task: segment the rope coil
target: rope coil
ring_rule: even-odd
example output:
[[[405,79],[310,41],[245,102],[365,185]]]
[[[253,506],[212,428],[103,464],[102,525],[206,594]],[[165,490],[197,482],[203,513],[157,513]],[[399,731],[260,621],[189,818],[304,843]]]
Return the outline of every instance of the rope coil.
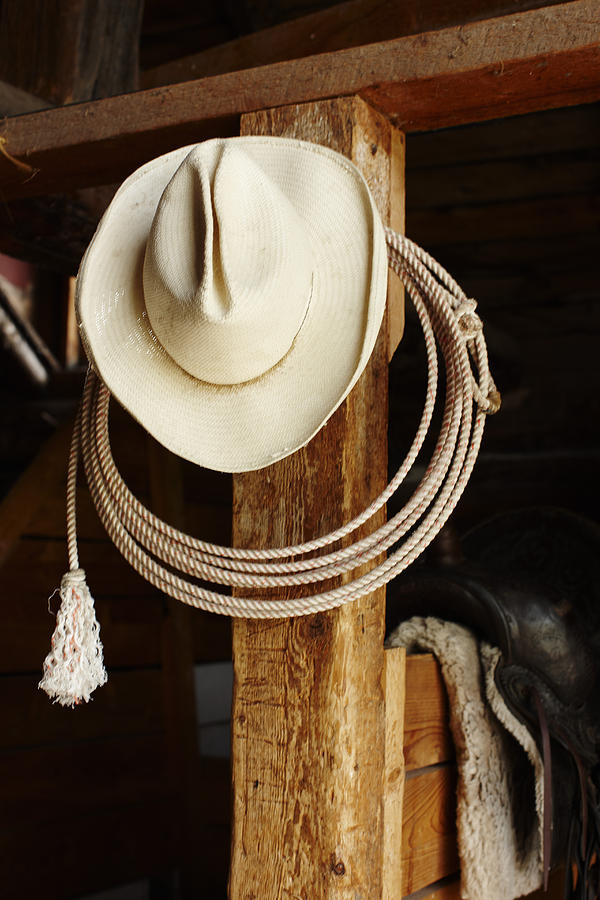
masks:
[[[131,494],[114,464],[108,434],[109,391],[91,370],[88,376],[82,408],[81,446],[86,475],[98,514],[119,551],[144,578],[176,599],[209,611],[239,616],[262,617],[305,614],[333,607],[373,590],[393,578],[422,552],[452,512],[470,474],[481,439],[484,418],[480,411],[490,409],[489,393],[495,390],[488,368],[485,342],[480,328],[466,340],[460,322],[472,303],[445,271],[417,246],[388,229],[389,262],[403,279],[414,302],[424,332],[429,372],[426,400],[421,422],[409,453],[389,485],[370,506],[350,522],[330,534],[296,546],[251,550],[213,545],[184,534],[158,519]],[[327,548],[364,524],[389,500],[409,472],[422,446],[432,418],[437,379],[436,336],[445,359],[448,378],[445,408],[439,443],[419,488],[404,509],[372,534],[344,548],[308,558],[294,559]],[[368,573],[340,587],[307,597],[282,600],[230,597],[188,581],[186,575],[224,586],[242,588],[276,588],[312,584],[353,571],[388,550],[416,526],[423,510],[431,506],[430,511],[402,547]],[[469,352],[474,356],[479,376],[476,382],[469,361]],[[472,399],[481,409],[472,422]],[[74,528],[70,528],[70,547],[75,546]]]
[[[197,608],[226,615],[255,618],[298,616],[334,608],[379,588],[398,575],[422,553],[451,515],[468,481],[479,450],[486,416],[499,407],[499,396],[489,371],[486,345],[475,305],[441,266],[421,248],[387,228],[388,263],[401,278],[414,305],[424,335],[428,375],[423,413],[411,446],[396,474],[377,498],[354,519],[329,534],[289,547],[246,549],[211,544],[177,530],[154,515],[129,491],[113,460],[108,433],[109,391],[90,367],[72,442],[67,485],[67,534],[70,569],[78,569],[75,502],[77,459],[81,455],[92,499],[104,527],[120,552],[138,573],[165,594]],[[403,509],[367,536],[336,550],[330,548],[369,521],[392,497],[414,465],[430,428],[437,392],[439,351],[445,361],[446,383],[442,421],[436,446],[422,479]],[[193,579],[229,588],[246,589],[312,586],[306,596],[290,598],[232,596],[207,587]],[[319,591],[320,582],[350,573],[388,553],[367,572],[325,591]]]

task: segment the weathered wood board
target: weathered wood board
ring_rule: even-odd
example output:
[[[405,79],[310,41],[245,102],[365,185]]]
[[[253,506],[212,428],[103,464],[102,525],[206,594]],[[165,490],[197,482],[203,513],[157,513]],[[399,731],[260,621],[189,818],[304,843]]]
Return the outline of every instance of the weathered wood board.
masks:
[[[549,108],[591,102],[600,98],[598,70],[600,50],[597,39],[597,8],[595,0],[573,0],[559,5],[359,47],[116,97],[7,119],[0,130],[7,151],[33,168],[26,176],[6,158],[0,159],[0,186],[6,199],[117,181],[145,161],[181,144],[238,132],[240,114],[273,107],[358,93],[405,131],[426,130]]]
[[[161,64],[142,73],[141,86],[147,88],[260,66],[392,39],[410,34],[426,32],[552,5],[556,0],[457,0],[451,3],[440,0],[419,0],[419,4],[396,0],[348,0],[293,20],[269,27],[193,54]]]

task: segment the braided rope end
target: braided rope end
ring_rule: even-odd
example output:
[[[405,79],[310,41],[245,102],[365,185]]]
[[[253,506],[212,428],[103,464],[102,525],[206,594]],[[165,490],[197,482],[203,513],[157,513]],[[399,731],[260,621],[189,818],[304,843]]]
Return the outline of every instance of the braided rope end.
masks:
[[[500,410],[502,402],[501,393],[496,389],[491,389],[487,397],[487,406],[483,407],[484,412],[489,415],[494,415]]]
[[[94,603],[85,579],[85,572],[81,569],[75,569],[65,574],[62,579],[60,590],[61,603],[56,620],[56,627],[51,640],[51,649],[44,662],[42,679],[38,687],[46,692],[51,699],[63,706],[75,707],[83,701],[88,702],[93,691],[106,682],[107,676],[103,661],[103,650],[99,635],[100,629],[95,614]]]

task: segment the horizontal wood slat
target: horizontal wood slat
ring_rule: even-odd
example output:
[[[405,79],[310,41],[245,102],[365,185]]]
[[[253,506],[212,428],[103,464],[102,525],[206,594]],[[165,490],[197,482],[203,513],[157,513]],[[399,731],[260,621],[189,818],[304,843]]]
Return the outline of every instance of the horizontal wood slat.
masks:
[[[113,672],[104,688],[95,695],[93,704],[87,704],[74,711],[49,702],[47,695],[38,689],[39,676],[26,675],[0,677],[0,707],[3,711],[3,726],[0,732],[0,749],[41,747],[62,742],[66,744],[81,741],[97,740],[110,735],[111,739],[129,736],[158,733],[163,729],[161,673],[158,669],[140,669],[122,672]]]
[[[76,818],[69,817],[69,807],[61,806],[62,796],[59,783],[50,802],[48,819],[44,822],[31,821],[27,814],[0,829],[0,865],[2,869],[2,900],[22,900],[26,898],[43,897],[47,900],[66,900],[163,873],[167,875],[177,860],[177,848],[172,822],[172,804],[158,785],[148,791],[145,797],[115,807],[99,809],[93,805],[94,795],[87,794],[88,804],[84,813]],[[199,844],[199,857],[203,851]],[[205,865],[210,861],[204,856]]]
[[[445,765],[431,768],[407,777],[405,785],[402,839],[402,897],[435,882],[457,871],[459,867],[456,832],[456,771],[454,766]]]
[[[406,664],[406,697],[404,731],[404,756],[407,771],[433,765],[453,759],[454,749],[448,727],[448,700],[437,660],[430,654],[407,655]]]
[[[453,878],[450,880],[445,879],[440,883],[433,884],[418,891],[405,896],[404,900],[460,900],[461,896],[460,889],[460,878]]]
[[[109,670],[115,667],[136,666],[144,667],[158,665],[160,661],[160,625],[155,622],[142,622],[127,624],[112,622],[106,614],[106,605],[97,599],[96,607],[101,627],[101,637],[104,647],[104,661]],[[41,667],[50,647],[50,641],[55,623],[55,618],[47,614],[44,621],[24,621],[3,623],[0,635],[0,674],[33,673],[41,677]],[[36,603],[32,613],[39,616],[39,607]],[[126,598],[111,598],[114,605]],[[148,611],[148,605],[143,601],[144,609]]]
[[[290,21],[252,33],[179,59],[175,59],[144,72],[141,77],[141,87],[148,88],[313,55],[376,42],[420,32],[424,32],[548,5],[556,0],[478,0],[454,0],[450,3],[433,0],[419,0],[418,4],[397,0],[349,0]]]
[[[163,734],[148,734],[142,736],[118,738],[108,737],[101,739],[41,747],[6,749],[0,754],[0,782],[2,786],[3,825],[21,818],[21,809],[27,809],[29,822],[47,823],[67,818],[74,820],[85,815],[92,808],[98,810],[140,801],[149,796],[159,796],[165,785],[167,776]],[[62,784],[62,795],[68,803],[68,808],[57,806],[61,793]]]
[[[61,900],[151,876],[169,875],[180,859],[174,797],[164,778],[163,745],[151,736],[144,741],[108,741],[79,743],[75,749],[51,748],[20,757],[29,761],[33,787],[23,786],[23,766],[17,766],[15,796],[20,794],[25,814],[9,818],[3,802],[3,822],[0,826],[0,858],[3,900],[22,900],[33,896]],[[198,761],[193,826],[198,881],[206,891],[202,896],[220,896],[227,877],[229,806],[228,795],[229,769],[227,760],[204,760]],[[2,784],[12,777],[9,763],[1,769]],[[35,793],[41,778],[47,780],[50,789]]]
[[[79,186],[117,181],[144,161],[183,143],[237,132],[241,113],[282,105],[357,93],[407,131],[425,130],[536,110],[588,102],[600,98],[599,60],[596,0],[573,0],[568,3],[481,22],[307,58],[68,107],[34,113],[4,121],[1,131],[8,151],[37,170],[28,180],[7,158],[0,160],[0,185],[4,198],[60,191]]]
[[[594,151],[585,150],[578,153],[564,153],[532,158],[526,157],[511,160],[489,161],[478,163],[447,165],[443,158],[435,168],[416,168],[411,171],[409,182],[411,209],[420,209],[517,201],[525,199],[529,202],[536,198],[553,195],[597,193],[599,184],[600,150]]]
[[[12,592],[14,596],[37,595],[45,600],[59,586],[61,577],[68,567],[65,542],[61,539],[49,540],[30,538],[22,538],[16,546],[11,557],[0,570],[0,583],[4,590]],[[80,562],[86,573],[88,584],[93,596],[144,596],[156,591],[127,564],[110,540],[88,542],[80,541]]]
[[[463,164],[523,157],[540,156],[598,148],[600,140],[600,108],[596,103],[573,108],[547,110],[511,118],[509,123],[504,118],[435,132],[416,134],[412,136],[407,157],[407,169],[410,174],[415,168],[439,166],[441,161],[440,146],[443,146],[443,161],[445,165]]]
[[[569,195],[540,197],[529,200],[497,203],[479,206],[464,206],[411,211],[407,219],[407,231],[417,243],[425,242],[429,248],[462,242],[497,241],[547,237],[551,239],[561,235],[575,235],[596,230],[600,219],[600,194],[596,193],[585,196]]]

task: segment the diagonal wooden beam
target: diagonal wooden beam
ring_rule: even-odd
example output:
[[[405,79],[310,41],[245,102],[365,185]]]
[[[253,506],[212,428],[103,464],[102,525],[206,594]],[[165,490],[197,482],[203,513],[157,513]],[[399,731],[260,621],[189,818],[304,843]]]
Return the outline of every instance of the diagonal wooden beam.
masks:
[[[5,199],[116,181],[145,161],[176,146],[214,136],[238,133],[240,113],[356,93],[406,131],[424,130],[600,100],[600,53],[597,0],[573,0],[556,6],[302,59],[9,119],[0,128],[4,150],[39,170],[28,177],[5,156],[0,162],[0,190]]]

